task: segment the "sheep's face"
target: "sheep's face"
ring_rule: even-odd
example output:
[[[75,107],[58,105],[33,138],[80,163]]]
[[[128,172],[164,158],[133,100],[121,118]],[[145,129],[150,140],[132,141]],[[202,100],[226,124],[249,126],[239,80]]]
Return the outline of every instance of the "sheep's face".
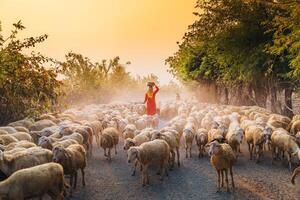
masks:
[[[62,163],[62,161],[66,160],[67,156],[67,154],[64,148],[62,147],[55,147],[53,150],[53,162],[60,163]]]
[[[220,151],[221,147],[221,145],[216,141],[215,141],[205,146],[208,148],[208,152],[207,150],[209,156],[211,156],[218,153]]]
[[[138,150],[135,148],[132,147],[128,150],[127,155],[127,162],[130,163],[131,163],[137,159],[138,155]]]
[[[124,150],[128,150],[130,147],[135,146],[134,142],[130,139],[126,139],[124,143],[124,147],[123,148]]]

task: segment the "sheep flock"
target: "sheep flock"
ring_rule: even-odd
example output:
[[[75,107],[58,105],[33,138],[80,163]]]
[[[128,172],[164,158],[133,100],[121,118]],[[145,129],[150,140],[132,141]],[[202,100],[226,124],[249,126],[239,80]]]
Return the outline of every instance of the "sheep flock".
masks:
[[[248,148],[249,157],[247,162],[256,162],[258,166],[262,160],[267,159],[264,155],[269,151],[272,156],[270,162],[274,163],[281,162],[286,163],[281,167],[285,167],[291,172],[285,176],[294,184],[300,169],[299,163],[300,157],[300,115],[296,115],[291,119],[285,116],[272,113],[268,110],[257,106],[237,106],[200,103],[194,100],[187,100],[183,101],[166,101],[161,103],[157,114],[153,116],[146,116],[144,104],[131,102],[127,103],[94,104],[67,110],[62,113],[45,113],[36,118],[26,118],[0,127],[0,170],[2,175],[0,183],[0,199],[15,200],[38,198],[64,199],[73,196],[76,189],[78,176],[81,176],[81,186],[89,185],[89,177],[85,177],[85,173],[89,168],[88,161],[94,159],[93,153],[97,147],[102,151],[106,162],[113,162],[120,149],[126,152],[128,167],[128,176],[139,174],[141,181],[141,187],[147,186],[155,176],[148,176],[153,171],[148,168],[154,168],[162,181],[169,181],[166,177],[175,175],[169,171],[176,171],[182,166],[181,161],[196,156],[200,159],[209,159],[212,169],[216,171],[217,178],[216,191],[220,191],[224,186],[226,191],[234,191],[237,186],[234,178],[235,167],[243,153],[240,146],[245,143]],[[198,155],[192,154],[192,147],[196,147]]]

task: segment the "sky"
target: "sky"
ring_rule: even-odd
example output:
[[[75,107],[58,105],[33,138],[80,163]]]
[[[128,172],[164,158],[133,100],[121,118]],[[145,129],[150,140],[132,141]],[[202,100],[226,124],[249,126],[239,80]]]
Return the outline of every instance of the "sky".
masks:
[[[90,58],[94,61],[99,61],[117,56],[120,56],[121,62],[125,63],[130,60],[131,64],[126,69],[134,75],[146,75],[150,73],[156,74],[160,79],[160,84],[165,84],[174,79],[167,71],[167,67],[163,61],[177,51],[177,46],[176,42],[180,41],[188,27],[195,19],[194,13],[196,0],[0,0],[0,19],[4,35],[10,33],[13,24],[21,19],[26,29],[19,37],[36,36],[47,33],[49,37],[44,43],[39,45],[36,49],[46,55],[55,58],[59,60],[63,60],[66,53],[70,51],[82,54]]]

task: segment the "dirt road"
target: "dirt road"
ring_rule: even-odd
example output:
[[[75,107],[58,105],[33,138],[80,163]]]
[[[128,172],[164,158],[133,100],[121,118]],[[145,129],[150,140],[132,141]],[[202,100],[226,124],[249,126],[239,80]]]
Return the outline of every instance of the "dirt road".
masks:
[[[181,148],[181,161],[182,165],[180,168],[176,167],[163,182],[159,181],[159,177],[155,173],[155,169],[151,169],[150,174],[150,185],[143,188],[141,185],[141,178],[138,170],[135,176],[131,176],[131,168],[127,163],[126,156],[126,152],[122,149],[123,141],[120,141],[118,148],[118,154],[113,156],[111,163],[103,155],[103,150],[94,147],[94,157],[89,160],[86,172],[86,187],[79,186],[74,194],[73,200],[136,200],[175,200],[222,199],[283,199],[296,200],[300,199],[300,176],[296,181],[296,187],[289,182],[291,172],[280,162],[272,166],[271,161],[270,153],[265,154],[264,159],[261,163],[257,164],[253,161],[249,161],[249,155],[245,143],[242,148],[242,154],[234,168],[234,175],[236,187],[234,192],[228,193],[224,190],[217,193],[217,178],[215,170],[212,168],[207,157],[202,158],[198,158],[197,153],[196,145],[194,145],[193,154],[192,158],[186,159],[184,150]],[[165,123],[160,123],[161,128]]]

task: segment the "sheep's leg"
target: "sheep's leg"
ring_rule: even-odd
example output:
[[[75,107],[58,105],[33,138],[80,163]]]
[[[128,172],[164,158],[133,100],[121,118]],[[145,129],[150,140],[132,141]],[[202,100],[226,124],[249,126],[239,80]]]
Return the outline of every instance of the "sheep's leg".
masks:
[[[289,170],[292,171],[291,160],[291,155],[288,151],[287,153],[287,157],[289,166]]]
[[[224,170],[221,170],[221,187],[224,187]]]
[[[85,175],[84,168],[81,168],[82,178],[82,185],[85,186]]]
[[[232,166],[230,168],[230,173],[231,177],[232,187],[235,188],[234,179],[233,177]]]
[[[272,163],[273,165],[276,158],[276,152],[275,147],[272,147],[272,153],[271,151],[272,157]]]
[[[179,148],[177,146],[176,150],[177,158],[178,167],[180,167],[180,157]]]
[[[106,148],[104,148],[104,156],[107,157]]]
[[[220,189],[220,171],[222,170],[217,170],[218,180],[218,190],[217,190],[219,193]]]
[[[248,148],[250,156],[250,160],[252,160],[252,157],[251,146],[249,142],[247,142],[248,146]]]
[[[142,186],[145,186],[147,182],[148,183],[149,183],[149,179],[147,171],[148,170],[148,166],[146,165],[143,166],[142,179]]]
[[[172,158],[171,168],[174,168],[175,158],[175,153],[173,149],[171,150]]]
[[[186,150],[186,158],[188,158],[188,148],[187,144],[185,148]]]
[[[117,145],[114,145],[115,151],[115,155],[117,155]]]
[[[202,150],[200,144],[198,147],[199,154],[198,152],[198,158],[200,158],[202,153],[201,152]]]
[[[251,147],[251,159],[252,161],[253,151],[255,155],[254,148],[254,144],[252,144]]]
[[[73,188],[73,176],[71,173],[70,180],[70,195],[72,198]]]
[[[108,148],[108,159],[111,160],[111,150],[112,149]]]
[[[189,148],[190,158],[192,158],[192,145],[191,143]]]
[[[78,176],[77,170],[74,174],[75,179],[74,184],[74,189],[76,189],[77,183],[77,174]]]
[[[225,171],[225,175],[226,187],[227,192],[229,192],[229,188],[228,179],[228,170],[227,169],[223,170]]]
[[[131,176],[135,176],[136,169],[138,162],[138,160],[136,160],[134,166],[133,171],[131,175]]]

